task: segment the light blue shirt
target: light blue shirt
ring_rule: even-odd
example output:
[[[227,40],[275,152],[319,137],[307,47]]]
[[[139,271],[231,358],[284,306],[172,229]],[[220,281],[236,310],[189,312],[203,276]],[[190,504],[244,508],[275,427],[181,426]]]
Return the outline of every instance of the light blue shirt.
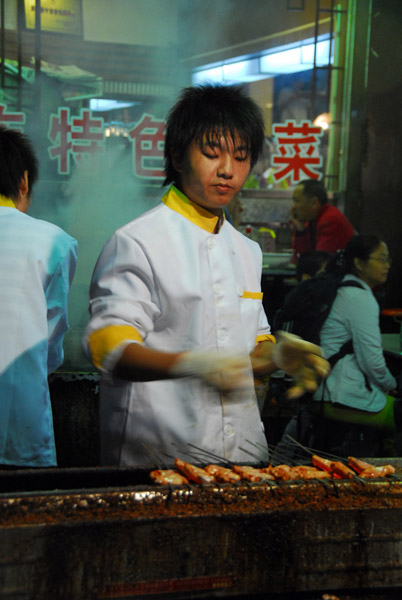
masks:
[[[379,323],[379,306],[369,286],[360,279],[352,275],[345,275],[344,281],[355,280],[365,288],[349,287],[340,288],[331,310],[330,314],[321,331],[321,345],[325,358],[329,358],[339,350],[344,343],[351,339],[353,340],[354,354],[347,355],[335,365],[326,381],[324,399],[336,403],[342,404],[366,411],[375,412],[382,410],[386,402],[386,393],[397,387],[396,381],[388,369],[386,365],[383,353]],[[322,384],[315,394],[315,400],[322,400]],[[366,375],[373,390],[367,390],[363,373]]]
[[[56,456],[51,406],[47,378],[63,361],[63,337],[68,327],[67,316],[67,297],[76,266],[77,242],[60,228],[50,223],[33,218],[12,207],[0,206],[0,464],[43,467],[56,465]]]

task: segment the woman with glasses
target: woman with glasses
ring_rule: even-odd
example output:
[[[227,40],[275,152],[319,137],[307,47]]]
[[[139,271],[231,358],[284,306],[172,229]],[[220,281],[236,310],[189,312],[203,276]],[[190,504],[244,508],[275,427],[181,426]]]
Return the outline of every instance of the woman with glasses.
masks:
[[[321,344],[324,355],[329,361],[343,348],[347,351],[334,365],[328,378],[314,395],[314,400],[319,400],[320,404],[314,402],[315,412],[319,411],[324,418],[320,423],[322,438],[326,440],[327,449],[341,456],[352,454],[363,456],[378,456],[381,451],[389,452],[378,446],[379,440],[394,436],[396,429],[402,429],[400,410],[401,401],[394,398],[397,394],[397,382],[387,367],[383,353],[379,323],[379,305],[373,293],[374,288],[386,282],[391,263],[387,245],[375,235],[356,235],[348,242],[342,255],[341,268],[344,274],[342,282],[355,281],[352,285],[340,287],[328,317],[321,331]]]

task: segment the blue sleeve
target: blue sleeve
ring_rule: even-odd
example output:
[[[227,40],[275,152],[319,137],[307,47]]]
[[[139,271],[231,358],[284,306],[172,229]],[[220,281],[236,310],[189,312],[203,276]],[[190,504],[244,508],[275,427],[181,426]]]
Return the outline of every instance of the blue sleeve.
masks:
[[[63,254],[58,264],[58,267],[51,276],[49,283],[46,290],[48,332],[48,374],[53,372],[63,363],[63,342],[64,336],[68,328],[68,295],[75,271],[77,258],[77,242],[70,237],[67,249]]]

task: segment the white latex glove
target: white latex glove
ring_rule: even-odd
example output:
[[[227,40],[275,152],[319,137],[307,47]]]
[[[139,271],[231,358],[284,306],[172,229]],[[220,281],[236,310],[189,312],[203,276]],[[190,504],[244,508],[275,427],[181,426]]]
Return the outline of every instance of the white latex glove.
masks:
[[[195,377],[223,392],[229,392],[233,390],[247,387],[250,383],[250,373],[251,365],[249,355],[220,355],[216,353],[211,353],[199,351],[190,351],[182,354],[171,369],[171,373],[177,377]]]
[[[287,395],[292,398],[296,398],[307,392],[312,392],[316,390],[321,379],[328,376],[330,369],[329,363],[322,356],[322,352],[320,347],[299,337],[285,332],[281,331],[276,333],[276,338],[277,342],[273,350],[272,359],[278,368],[284,371],[291,376],[294,380],[295,385],[290,388]]]

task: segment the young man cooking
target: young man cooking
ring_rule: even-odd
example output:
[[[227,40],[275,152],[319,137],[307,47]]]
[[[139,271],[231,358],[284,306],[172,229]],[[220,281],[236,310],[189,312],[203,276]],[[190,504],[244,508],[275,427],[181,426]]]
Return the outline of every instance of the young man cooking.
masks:
[[[95,267],[90,290],[90,321],[84,335],[84,347],[101,375],[101,463],[128,466],[171,464],[176,456],[188,460],[194,445],[213,454],[217,458],[249,463],[255,453],[266,459],[266,443],[254,391],[253,372],[260,376],[280,366],[296,377],[295,392],[316,387],[317,379],[327,373],[327,363],[321,357],[319,348],[298,339],[283,339],[275,345],[263,310],[260,284],[262,257],[259,246],[242,235],[225,220],[223,209],[241,189],[262,148],[264,136],[263,121],[258,107],[239,87],[209,86],[186,88],[168,118],[165,146],[166,185],[172,184],[159,205],[117,231],[105,245]]]

